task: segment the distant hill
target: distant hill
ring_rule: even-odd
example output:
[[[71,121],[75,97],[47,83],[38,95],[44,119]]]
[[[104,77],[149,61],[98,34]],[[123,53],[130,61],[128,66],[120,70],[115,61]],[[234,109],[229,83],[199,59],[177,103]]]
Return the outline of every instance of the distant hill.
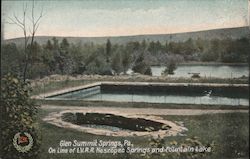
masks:
[[[67,40],[71,43],[79,43],[79,42],[83,43],[92,42],[97,44],[101,44],[105,43],[108,38],[110,39],[111,43],[123,44],[128,42],[131,41],[138,41],[140,42],[144,40],[149,41],[159,41],[163,43],[167,41],[172,41],[176,42],[181,41],[185,41],[189,39],[190,38],[195,39],[199,38],[204,39],[223,39],[227,38],[238,39],[244,37],[250,36],[250,31],[249,27],[241,27],[237,28],[232,28],[218,29],[202,31],[192,32],[183,33],[167,34],[142,35],[128,36],[124,36],[102,37],[56,37],[60,42],[63,38],[67,38]],[[39,36],[35,37],[35,39],[39,44],[45,44],[48,40],[54,38],[51,36]],[[17,38],[15,39],[9,39],[4,41],[8,43],[14,42],[18,45],[23,43],[23,38]]]

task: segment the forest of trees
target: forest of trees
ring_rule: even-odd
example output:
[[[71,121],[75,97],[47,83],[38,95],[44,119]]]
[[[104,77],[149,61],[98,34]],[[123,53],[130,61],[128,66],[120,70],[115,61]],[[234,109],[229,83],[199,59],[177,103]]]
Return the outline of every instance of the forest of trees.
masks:
[[[55,38],[53,38],[44,45],[40,45],[35,41],[32,47],[28,46],[27,47],[32,53],[29,58],[29,68],[27,71],[27,76],[29,79],[38,78],[54,74],[66,74],[70,75],[85,74],[116,75],[126,72],[130,67],[135,72],[143,74],[151,75],[150,65],[162,65],[167,66],[174,62],[175,63],[195,61],[208,62],[242,63],[249,62],[250,40],[246,38],[242,38],[237,40],[228,39],[220,40],[216,39],[212,40],[205,40],[199,39],[195,40],[191,39],[183,42],[167,42],[164,44],[157,41],[147,41],[137,42],[135,41],[124,44],[113,44],[108,38],[106,43],[101,45],[92,43],[79,43],[75,44],[71,43],[65,38],[61,41],[59,41]],[[25,59],[24,48],[13,43],[5,43],[2,48],[2,75],[10,72],[22,77],[22,72],[24,68],[24,63]]]

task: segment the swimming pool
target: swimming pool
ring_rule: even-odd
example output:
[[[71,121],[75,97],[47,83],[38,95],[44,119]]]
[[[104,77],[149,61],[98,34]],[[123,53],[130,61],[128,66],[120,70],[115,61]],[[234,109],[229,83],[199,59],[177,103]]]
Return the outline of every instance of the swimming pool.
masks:
[[[247,106],[249,105],[248,92],[248,86],[236,85],[237,86],[219,84],[215,85],[207,84],[176,84],[154,83],[147,83],[139,82],[135,83],[131,82],[123,83],[107,82],[103,82],[103,83],[80,89],[55,95],[49,96],[45,99],[58,100],[75,100],[98,101],[103,101],[126,102],[135,102],[158,103],[188,104],[197,104],[216,105]]]

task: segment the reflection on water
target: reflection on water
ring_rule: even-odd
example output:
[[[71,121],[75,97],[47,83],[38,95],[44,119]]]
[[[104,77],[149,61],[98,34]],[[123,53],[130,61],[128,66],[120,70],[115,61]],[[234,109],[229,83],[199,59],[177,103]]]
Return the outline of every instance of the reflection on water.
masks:
[[[238,78],[244,76],[248,76],[248,72],[249,72],[248,66],[219,66],[213,65],[205,66],[201,66],[193,65],[189,66],[180,65],[182,66],[178,66],[176,70],[174,75],[171,75],[171,77],[191,77],[191,75],[187,73],[200,73],[200,76],[203,77],[207,77],[226,78]],[[165,67],[163,66],[152,66],[151,68],[152,72],[152,76],[161,76],[161,74],[165,69]]]

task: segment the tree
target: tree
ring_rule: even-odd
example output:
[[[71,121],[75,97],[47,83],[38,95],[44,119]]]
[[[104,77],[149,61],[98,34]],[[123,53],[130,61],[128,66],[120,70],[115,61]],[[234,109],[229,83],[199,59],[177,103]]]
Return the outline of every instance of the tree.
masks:
[[[52,51],[53,47],[53,46],[50,40],[48,40],[45,46],[45,49]]]
[[[57,37],[53,37],[52,40],[53,42],[52,46],[53,44],[53,49],[55,50],[59,49],[59,44],[58,39],[55,38]]]
[[[181,44],[181,43],[174,42],[170,42],[168,46],[168,51],[171,53],[177,54],[181,54],[181,49],[182,51]]]
[[[70,55],[69,48],[69,44],[66,38],[64,38],[60,44],[59,55],[59,59],[58,57],[59,63],[59,67],[61,71],[62,74],[71,74],[73,70],[73,65],[72,56]]]
[[[133,71],[139,73],[148,75],[152,75],[151,69],[149,65],[145,62],[144,57],[144,56],[142,53],[136,60],[134,65],[132,69]]]
[[[59,43],[58,39],[55,38],[57,37],[53,37],[52,40],[52,53],[54,58],[54,62],[52,66],[50,67],[54,68],[55,72],[53,73],[59,73],[63,74],[63,57],[61,56]]]
[[[173,60],[169,60],[171,61],[167,64],[166,68],[163,73],[164,74],[168,75],[169,74],[173,75],[174,74],[174,70],[176,70],[177,66],[176,68],[176,64]]]
[[[114,73],[118,74],[122,72],[122,63],[121,56],[119,52],[117,52],[113,57],[111,63],[111,68],[116,72]]]
[[[169,50],[169,45],[168,41],[166,41],[165,46],[165,52],[167,52],[168,54]]]
[[[37,108],[34,102],[31,100],[29,95],[31,90],[28,83],[24,83],[19,79],[12,75],[8,74],[1,79],[1,109],[0,113],[1,119],[0,129],[1,141],[0,148],[1,146],[0,158],[7,159],[31,159],[38,158],[38,154],[40,145],[40,138],[35,128],[35,117],[37,113]],[[33,142],[32,148],[27,152],[29,153],[24,153],[17,151],[13,144],[13,139],[16,133],[22,133],[27,132],[32,136]]]
[[[182,49],[185,55],[189,55],[194,54],[194,52],[198,49],[196,49],[193,41],[190,37],[188,40],[183,43],[183,48]]]
[[[40,21],[43,15],[43,11],[42,9],[38,18],[35,18],[35,13],[34,8],[35,10],[34,0],[33,0],[32,4],[31,13],[31,19],[30,17],[31,22],[30,27],[26,26],[28,25],[27,20],[27,10],[28,12],[27,6],[27,2],[24,8],[23,6],[23,13],[22,18],[18,17],[15,13],[13,17],[13,18],[8,17],[10,21],[8,22],[7,23],[16,25],[22,29],[24,37],[24,50],[25,56],[23,74],[23,81],[25,81],[27,77],[27,72],[30,62],[30,57],[32,53],[33,49],[34,40],[36,32],[39,27]],[[30,48],[28,52],[28,50],[27,48],[29,43],[31,50]],[[28,33],[28,28],[30,33],[29,35]],[[31,38],[30,42],[29,42],[29,38]]]
[[[48,74],[52,74],[55,70],[56,68],[55,64],[55,60],[53,52],[53,46],[50,40],[49,39],[43,49],[42,58],[43,64],[47,66],[48,68]]]
[[[33,45],[33,49],[29,44],[27,47],[28,51],[30,49],[32,49],[32,53],[30,56],[29,65],[30,63],[29,69],[27,71],[27,78],[32,79],[37,77],[41,77],[40,78],[47,74],[48,70],[49,70],[48,66],[45,65],[43,60],[44,55],[43,54],[44,52],[42,47],[35,41],[34,41]]]
[[[149,44],[148,50],[151,54],[155,55],[157,51],[156,49],[156,45],[154,41],[151,41]]]
[[[203,52],[203,51],[205,47],[205,41],[199,37],[196,41],[195,43],[197,48],[197,51],[202,52]]]
[[[122,63],[123,73],[126,74],[126,72],[130,66],[130,61],[131,61],[129,53],[124,51],[122,54]]]
[[[30,44],[27,46],[27,50],[33,49],[32,50],[32,54],[30,54],[29,59],[30,57],[30,62],[31,66],[31,68],[33,64],[37,62],[41,62],[42,53],[43,51],[42,52],[42,47],[35,41],[34,40],[33,45],[32,47]]]
[[[221,61],[226,62],[247,62],[248,56],[249,56],[250,48],[250,40],[246,38],[240,38],[242,39],[233,40],[231,39],[226,42],[227,44],[227,46],[223,52],[222,51],[221,57]]]
[[[70,45],[67,39],[65,38],[64,37],[60,45],[61,49],[66,50],[68,50]]]
[[[79,44],[74,45],[76,44],[71,44],[70,49],[70,54],[73,61],[73,72],[71,72],[75,75],[76,74],[83,74],[86,69],[86,64],[85,62],[86,58],[83,53],[83,50],[81,46],[81,43],[77,43]]]
[[[147,44],[145,39],[143,39],[143,41],[141,43],[141,47],[143,51],[145,51],[147,47]]]
[[[109,39],[108,38],[106,45],[106,61],[108,64],[110,60],[109,59],[111,55],[111,43]]]
[[[1,49],[2,54],[1,61],[1,70],[2,75],[6,75],[7,73],[11,73],[17,75],[21,75],[19,74],[21,62],[22,61],[20,52],[17,47],[15,43],[11,43],[9,44],[4,44],[2,47],[2,51]]]

